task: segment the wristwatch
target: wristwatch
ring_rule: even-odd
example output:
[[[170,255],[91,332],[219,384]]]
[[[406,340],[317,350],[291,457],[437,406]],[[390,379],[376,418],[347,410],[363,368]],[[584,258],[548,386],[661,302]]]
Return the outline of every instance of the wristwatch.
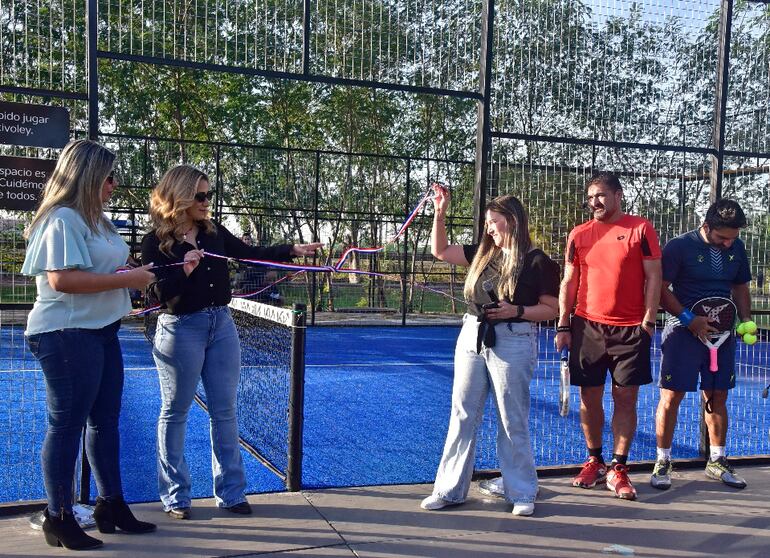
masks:
[[[517,307],[517,313],[514,319],[518,319],[522,317],[525,310],[525,309],[524,305],[519,304]]]

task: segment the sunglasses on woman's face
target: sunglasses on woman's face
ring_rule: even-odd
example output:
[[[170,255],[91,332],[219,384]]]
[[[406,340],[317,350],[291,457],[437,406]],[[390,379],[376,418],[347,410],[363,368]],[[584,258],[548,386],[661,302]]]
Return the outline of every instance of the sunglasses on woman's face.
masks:
[[[202,203],[207,200],[209,200],[210,201],[213,197],[215,193],[213,190],[210,190],[206,192],[197,192],[194,196],[195,201]]]
[[[107,182],[112,185],[113,183],[114,185],[115,177],[115,173],[113,172],[111,172],[106,179]]]

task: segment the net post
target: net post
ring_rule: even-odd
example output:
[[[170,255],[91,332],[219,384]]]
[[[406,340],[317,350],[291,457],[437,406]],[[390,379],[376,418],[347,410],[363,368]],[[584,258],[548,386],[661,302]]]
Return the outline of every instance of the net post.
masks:
[[[83,428],[81,444],[81,459],[80,482],[80,488],[78,500],[78,503],[83,504],[90,504],[90,487],[91,469],[86,450],[87,443],[86,436],[87,426]]]
[[[304,412],[304,385],[305,363],[306,323],[306,304],[295,303],[293,307],[293,322],[291,346],[291,370],[289,404],[288,444],[288,453],[286,477],[287,491],[299,491],[302,487],[303,430]]]

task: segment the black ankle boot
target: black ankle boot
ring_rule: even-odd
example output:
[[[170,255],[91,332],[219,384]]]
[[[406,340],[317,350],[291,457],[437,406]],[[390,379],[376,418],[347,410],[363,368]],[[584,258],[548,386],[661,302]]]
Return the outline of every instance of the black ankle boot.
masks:
[[[47,509],[44,512],[44,519],[42,527],[46,542],[51,546],[62,546],[71,550],[81,550],[95,548],[103,545],[102,541],[89,536],[83,530],[77,522],[72,513],[64,513],[61,515],[50,515]]]
[[[98,496],[93,514],[98,530],[102,533],[114,533],[116,527],[128,533],[144,533],[154,531],[157,525],[147,522],[143,522],[136,519],[122,497],[107,499]]]

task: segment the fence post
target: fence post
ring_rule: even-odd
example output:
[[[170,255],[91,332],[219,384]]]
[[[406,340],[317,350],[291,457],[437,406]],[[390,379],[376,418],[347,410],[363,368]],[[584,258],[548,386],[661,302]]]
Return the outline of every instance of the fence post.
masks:
[[[486,201],[487,171],[491,149],[491,135],[490,112],[494,21],[494,13],[495,5],[494,0],[486,0],[482,5],[482,13],[481,46],[479,71],[481,99],[478,106],[476,149],[474,205],[474,229],[473,240],[477,244],[483,236],[484,216]]]
[[[88,111],[88,139],[97,140],[99,132],[98,85],[98,69],[97,46],[97,4],[98,0],[87,0],[87,42],[86,46],[87,68],[87,87],[88,91],[87,95]]]
[[[712,203],[721,198],[724,160],[725,133],[729,72],[730,47],[733,5],[733,0],[721,0],[718,43],[718,60],[716,82],[716,97],[715,116],[712,143],[713,152],[711,158],[710,187],[710,199]],[[710,443],[708,431],[705,421],[705,405],[702,401],[701,408],[700,435],[700,452],[703,458],[708,459],[710,452]]]
[[[408,239],[409,229],[407,228],[404,232],[403,244],[404,248],[402,276],[401,309],[402,314],[401,325],[406,326],[408,287],[407,289],[408,275]],[[405,205],[405,214],[408,218],[410,211],[411,179],[411,158],[407,158],[406,163],[406,182]]]
[[[86,54],[87,62],[87,85],[88,139],[97,141],[99,133],[98,86],[97,32],[97,0],[87,0],[86,4],[87,34]],[[84,504],[88,504],[90,500],[90,483],[91,469],[86,450],[86,427],[84,427],[81,434],[81,464],[80,487],[78,502]]]
[[[291,347],[289,410],[288,439],[288,456],[286,476],[287,491],[300,491],[302,486],[303,432],[304,410],[305,349],[306,339],[306,304],[295,303],[293,309],[293,321]]]
[[[316,149],[315,156],[315,179],[313,205],[313,221],[312,242],[317,242],[321,239],[318,234],[319,220],[319,199],[320,177],[320,152]],[[316,308],[317,284],[317,274],[312,272],[311,279],[310,313],[311,315],[310,324],[315,326]],[[317,255],[314,251],[313,258],[313,265],[317,265]],[[330,250],[333,248],[330,245]]]
[[[221,178],[220,160],[221,154],[221,146],[217,143],[215,151],[215,163],[216,183],[217,197],[216,195],[215,211],[214,215],[217,220],[221,220],[224,196],[223,193],[223,182]]]
[[[716,81],[716,94],[715,115],[712,142],[713,153],[711,158],[710,187],[710,201],[713,202],[721,198],[724,160],[725,132],[729,77],[730,46],[733,8],[733,0],[721,0],[720,11],[720,18],[718,32],[718,57]]]

